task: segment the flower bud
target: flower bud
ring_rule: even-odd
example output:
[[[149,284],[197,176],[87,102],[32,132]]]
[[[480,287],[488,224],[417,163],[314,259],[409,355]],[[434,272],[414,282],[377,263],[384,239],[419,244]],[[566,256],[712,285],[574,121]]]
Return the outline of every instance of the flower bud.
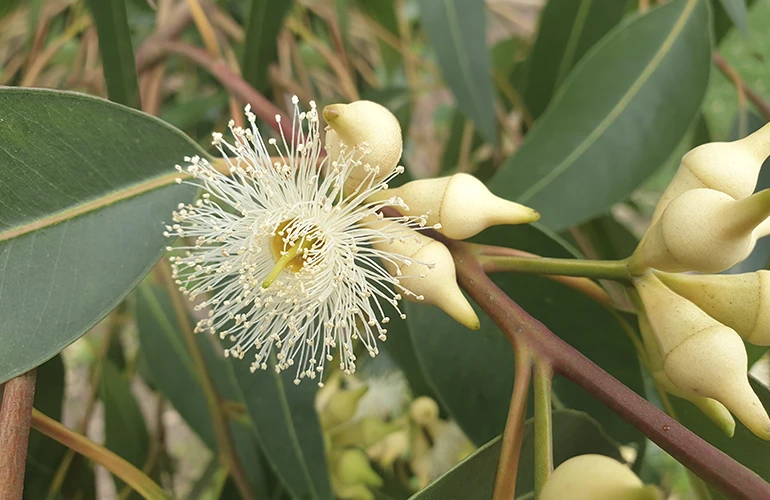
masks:
[[[393,422],[386,422],[376,417],[366,417],[341,427],[332,432],[331,438],[334,448],[340,448],[350,446],[369,447],[381,440],[389,434],[399,429],[402,426]]]
[[[438,231],[450,238],[461,240],[474,236],[490,226],[505,224],[524,224],[533,222],[539,219],[539,213],[533,209],[498,197],[491,193],[483,183],[471,175],[462,173],[447,177],[412,181],[398,188],[382,191],[377,194],[378,198],[385,199],[395,196],[401,198],[409,207],[401,210],[404,215],[427,215],[427,224],[432,226],[440,223]]]
[[[701,145],[691,150],[683,157],[678,171],[661,197],[653,216],[653,223],[660,217],[667,206],[674,198],[691,189],[706,188],[717,190],[727,194],[736,199],[742,199],[752,194],[756,186],[761,166],[770,153],[770,125],[766,125],[757,131],[743,139],[732,142],[714,142]]]
[[[409,411],[410,418],[419,426],[428,426],[433,424],[439,420],[439,406],[432,398],[425,396],[420,396],[411,403]]]
[[[637,314],[640,332],[644,343],[647,356],[648,366],[657,386],[662,390],[672,395],[689,401],[694,404],[723,432],[729,437],[734,436],[735,426],[735,421],[727,408],[717,401],[711,398],[706,398],[692,392],[688,392],[674,385],[664,371],[664,362],[657,340],[644,310],[639,310]]]
[[[326,134],[326,147],[330,161],[334,162],[352,152],[354,148],[364,152],[363,156],[354,155],[354,159],[359,159],[363,162],[351,171],[345,183],[345,189],[351,191],[357,188],[366,178],[370,171],[375,168],[374,182],[384,179],[395,169],[402,155],[403,145],[400,125],[396,117],[384,106],[370,101],[356,101],[349,104],[335,104],[324,107],[323,116],[329,127]]]
[[[382,439],[367,449],[367,456],[378,464],[382,469],[386,470],[390,469],[399,458],[406,457],[409,451],[410,446],[408,429],[401,429],[387,435]]]
[[[717,400],[730,410],[749,430],[762,439],[770,439],[770,418],[749,383],[747,372],[748,359],[743,341],[734,330],[718,322],[689,301],[670,290],[654,274],[648,274],[634,283],[645,309],[652,330],[659,345],[664,364],[663,368],[670,381],[677,387],[689,394],[693,393],[703,397]]]
[[[560,464],[551,474],[545,483],[538,500],[662,500],[662,494],[654,486],[645,486],[639,478],[625,465],[609,457],[596,454],[587,454],[573,457]]]
[[[391,275],[398,278],[399,285],[403,287],[402,293],[408,300],[435,305],[443,310],[458,322],[473,330],[480,329],[479,319],[457,284],[454,261],[451,254],[445,245],[410,228],[404,226],[400,232],[403,236],[384,241],[372,243],[375,249],[402,255],[408,259],[403,263],[397,263],[390,260],[383,260],[383,264]],[[384,219],[370,224],[398,224],[400,223]]]
[[[356,448],[350,448],[338,453],[333,459],[332,471],[333,477],[341,483],[347,485],[362,484],[380,487],[383,482],[381,477],[372,469],[368,458],[363,450]]]
[[[321,424],[324,429],[332,429],[348,421],[353,417],[357,410],[359,400],[364,396],[368,389],[367,384],[352,390],[340,390],[332,395],[319,413],[320,420]]]
[[[753,231],[770,213],[770,191],[766,190],[737,201],[728,195],[712,189],[692,189],[672,200],[658,220],[648,230],[629,260],[628,267],[633,274],[639,275],[649,268],[677,272],[691,270],[707,273],[716,273],[726,270],[745,258],[753,245]]]
[[[733,275],[700,275],[678,274],[660,272],[656,273],[660,280],[673,291],[692,302],[713,318],[735,330],[743,339],[752,344],[764,346],[770,345],[770,271],[762,270],[757,272]]]

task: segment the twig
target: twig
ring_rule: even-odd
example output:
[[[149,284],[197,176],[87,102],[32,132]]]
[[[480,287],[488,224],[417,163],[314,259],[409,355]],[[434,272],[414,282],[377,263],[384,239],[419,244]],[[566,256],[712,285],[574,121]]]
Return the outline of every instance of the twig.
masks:
[[[513,500],[515,496],[515,491],[520,453],[523,437],[523,431],[526,415],[526,411],[532,368],[532,364],[529,352],[525,346],[517,345],[514,349],[516,367],[513,392],[502,440],[499,460],[494,485],[493,500]]]
[[[280,132],[280,126],[276,121],[276,116],[281,116],[282,123],[290,124],[292,120],[277,107],[238,75],[230,69],[225,61],[220,59],[212,59],[203,49],[181,42],[166,41],[156,48],[163,53],[181,55],[193,61],[211,74],[235,97],[240,101],[251,104],[252,109],[256,116],[267,123],[276,131]]]
[[[714,51],[712,55],[712,60],[722,73],[735,84],[739,94],[743,92],[748,99],[753,103],[760,113],[766,120],[770,120],[770,104],[746,84],[737,72],[724,58],[719,52]]]
[[[458,281],[466,291],[512,341],[525,342],[532,350],[534,355],[548,360],[553,367],[554,371],[591,393],[601,402],[640,431],[686,467],[731,498],[739,500],[770,498],[770,485],[755,473],[705,441],[620,382],[568,344],[531,316],[501,290],[484,272],[480,265],[464,244],[441,238],[454,254],[456,260]]]
[[[80,434],[71,430],[60,423],[43,414],[37,410],[32,409],[32,428],[72,449],[104,467],[129,485],[138,493],[147,499],[158,500],[167,498],[165,492],[153,481],[138,469],[124,459],[111,451]],[[4,500],[8,497],[2,496]]]
[[[168,268],[168,262],[163,260],[156,268],[166,287],[170,296],[171,302],[196,374],[211,414],[212,422],[214,429],[221,463],[229,467],[241,497],[248,500],[255,498],[243,465],[236,451],[228,420],[222,409],[222,400],[205,365],[204,359],[198,347],[193,330],[184,304]]]
[[[4,500],[21,500],[23,492],[26,461],[30,428],[31,413],[33,405],[35,392],[36,373],[34,369],[9,381],[5,385],[0,413],[0,497]]]
[[[552,433],[552,379],[553,373],[548,363],[536,360],[534,370],[534,433],[535,437],[534,458],[535,481],[534,488],[536,498],[538,498],[545,483],[553,470]]]

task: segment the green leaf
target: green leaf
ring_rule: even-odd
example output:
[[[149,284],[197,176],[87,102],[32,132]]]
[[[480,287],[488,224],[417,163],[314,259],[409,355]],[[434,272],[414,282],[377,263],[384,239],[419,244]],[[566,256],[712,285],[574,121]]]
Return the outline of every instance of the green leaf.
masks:
[[[547,226],[555,230],[561,230],[600,213],[613,204],[623,200],[672,153],[696,116],[704,94],[710,67],[709,13],[706,0],[673,0],[641,16],[623,22],[596,44],[574,69],[554,97],[548,109],[537,122],[518,151],[492,180],[491,187],[497,194],[537,208]]]
[[[395,8],[395,4],[393,0],[358,0],[357,3],[360,9],[396,38],[400,37],[397,14]],[[383,62],[389,74],[393,73],[401,67],[402,63],[402,58],[400,52],[396,49],[383,41],[378,41]]]
[[[96,25],[104,75],[110,100],[138,109],[142,108],[135,65],[134,53],[127,18],[125,0],[87,0],[86,3],[91,11]]]
[[[64,446],[35,430],[31,429],[29,438],[24,489],[25,498],[34,499],[47,497],[48,491],[57,469],[66,451]],[[34,406],[38,410],[57,421],[61,419],[62,407],[64,396],[65,370],[60,356],[56,356],[38,367]]]
[[[292,4],[291,0],[276,1],[264,0],[251,0],[251,6],[247,23],[245,29],[245,37],[243,55],[242,72],[243,78],[258,90],[263,92],[267,89],[269,81],[269,66],[277,57],[277,47],[278,35],[283,25],[283,21]]]
[[[546,108],[554,93],[565,79],[572,68],[593,45],[621,20],[626,8],[627,0],[549,0],[542,12],[537,39],[532,50],[528,80],[524,97],[527,108],[533,118],[539,117]]]
[[[55,355],[103,318],[138,283],[164,252],[163,221],[171,220],[171,212],[179,202],[190,202],[195,189],[174,184],[174,165],[188,155],[203,154],[199,147],[181,132],[152,117],[104,100],[68,92],[12,88],[1,88],[0,99],[0,179],[0,305],[0,383],[26,371]]]
[[[425,374],[446,408],[473,442],[480,444],[501,433],[504,427],[513,385],[514,364],[511,346],[490,319],[477,308],[482,325],[480,331],[470,332],[434,306],[408,304],[407,317],[411,338]],[[639,362],[631,341],[610,312],[582,294],[561,284],[538,276],[510,273],[492,275],[494,282],[531,314],[593,361],[638,393],[645,394]],[[612,438],[622,443],[634,443],[639,447],[643,438],[641,434],[581,389],[561,377],[555,377],[553,385],[556,397],[567,407],[587,412],[599,421]],[[553,257],[574,257],[572,253],[552,237],[533,226],[495,227],[484,232],[476,242],[516,248]]]
[[[293,377],[288,374],[277,375],[274,371],[250,373],[248,363],[224,358],[223,351],[216,338],[200,334],[195,338],[203,355],[209,372],[221,396],[227,400],[243,405],[251,424],[248,429],[234,425],[234,439],[247,471],[251,473],[259,458],[252,453],[257,443],[287,490],[296,498],[325,499],[332,498],[321,430],[314,406],[316,386],[308,381],[298,387],[292,383]],[[146,281],[139,288],[137,296],[137,318],[141,343],[153,380],[193,429],[212,450],[216,449],[216,442],[204,396],[200,388],[169,298],[165,290]]]
[[[497,140],[497,124],[495,112],[495,98],[492,77],[491,58],[486,43],[486,30],[485,5],[483,0],[419,0],[421,23],[435,52],[446,82],[456,98],[459,107],[476,125],[488,142],[495,144]]]
[[[104,406],[104,418],[105,446],[141,470],[146,464],[150,447],[149,436],[142,414],[131,390],[129,381],[125,379],[115,364],[107,358],[101,361],[101,372],[99,394]],[[124,483],[115,476],[116,488],[122,490]]]
[[[469,457],[422,490],[412,496],[410,500],[445,500],[449,499],[486,500],[492,498],[495,475],[500,452],[501,437],[497,437],[486,444]],[[570,410],[553,411],[553,455],[555,467],[571,457],[583,454],[601,454],[622,460],[617,445],[608,438],[597,422],[584,413]],[[519,464],[515,496],[518,498],[531,492],[534,488],[534,421],[530,418],[525,425]]]
[[[754,435],[744,426],[736,420],[736,427],[735,434],[732,438],[728,437],[715,426],[699,409],[689,402],[672,396],[671,401],[679,421],[691,430],[710,443],[750,469],[767,481],[770,481],[770,444]],[[751,384],[765,408],[770,408],[770,389],[765,385],[752,376],[749,376]],[[718,493],[714,490],[714,498],[724,498]]]
[[[746,0],[720,0],[721,5],[735,26],[745,34],[749,33],[748,11],[747,9]]]
[[[247,362],[237,362],[232,366],[236,381],[242,392],[248,412],[254,423],[259,441],[268,459],[287,490],[296,498],[319,499],[333,499],[331,489],[322,431],[315,408],[315,395],[318,387],[309,379],[296,386],[293,382],[294,374],[290,372],[277,373],[272,369],[250,373]]]

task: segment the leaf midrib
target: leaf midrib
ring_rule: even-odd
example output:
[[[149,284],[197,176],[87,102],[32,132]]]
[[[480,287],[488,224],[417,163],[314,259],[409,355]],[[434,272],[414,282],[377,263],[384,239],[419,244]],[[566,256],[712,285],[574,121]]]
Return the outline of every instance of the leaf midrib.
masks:
[[[648,64],[644,68],[639,77],[608,114],[580,144],[574,149],[572,153],[547,174],[518,197],[517,202],[525,203],[545,188],[554,180],[567,171],[596,141],[613,123],[646,83],[663,60],[669,53],[672,46],[684,28],[695,6],[699,0],[689,0],[670,32]]]

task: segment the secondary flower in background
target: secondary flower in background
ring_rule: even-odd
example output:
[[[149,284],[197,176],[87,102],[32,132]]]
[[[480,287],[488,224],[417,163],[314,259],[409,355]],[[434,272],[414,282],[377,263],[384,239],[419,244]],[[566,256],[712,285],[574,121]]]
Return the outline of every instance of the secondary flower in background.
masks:
[[[338,352],[342,371],[355,372],[354,341],[360,341],[371,356],[378,354],[377,340],[385,340],[391,315],[406,317],[398,305],[403,296],[415,295],[400,282],[409,275],[413,264],[423,274],[445,272],[429,263],[415,262],[405,255],[376,248],[378,244],[412,237],[412,230],[425,226],[426,217],[384,217],[378,212],[385,207],[401,208],[404,204],[396,198],[379,201],[366,201],[375,193],[385,188],[387,181],[404,170],[400,166],[375,182],[379,169],[370,167],[354,190],[342,189],[351,172],[361,167],[366,151],[354,145],[335,158],[322,158],[318,114],[314,102],[307,113],[299,111],[296,98],[290,138],[263,142],[248,106],[245,111],[252,127],[245,129],[229,124],[235,142],[231,144],[215,133],[214,142],[226,159],[230,175],[223,175],[204,159],[192,157],[186,170],[206,192],[194,205],[181,206],[173,213],[174,223],[166,233],[185,238],[188,243],[177,248],[185,254],[171,257],[175,281],[190,300],[204,299],[194,307],[200,310],[208,308],[208,317],[199,321],[195,331],[215,334],[234,343],[225,352],[242,359],[248,350],[255,352],[251,370],[266,369],[271,354],[275,355],[277,370],[296,369],[296,383],[303,377],[322,379],[326,364]],[[404,276],[395,277],[388,273],[382,262],[397,266]],[[271,158],[269,150],[279,159]]]

